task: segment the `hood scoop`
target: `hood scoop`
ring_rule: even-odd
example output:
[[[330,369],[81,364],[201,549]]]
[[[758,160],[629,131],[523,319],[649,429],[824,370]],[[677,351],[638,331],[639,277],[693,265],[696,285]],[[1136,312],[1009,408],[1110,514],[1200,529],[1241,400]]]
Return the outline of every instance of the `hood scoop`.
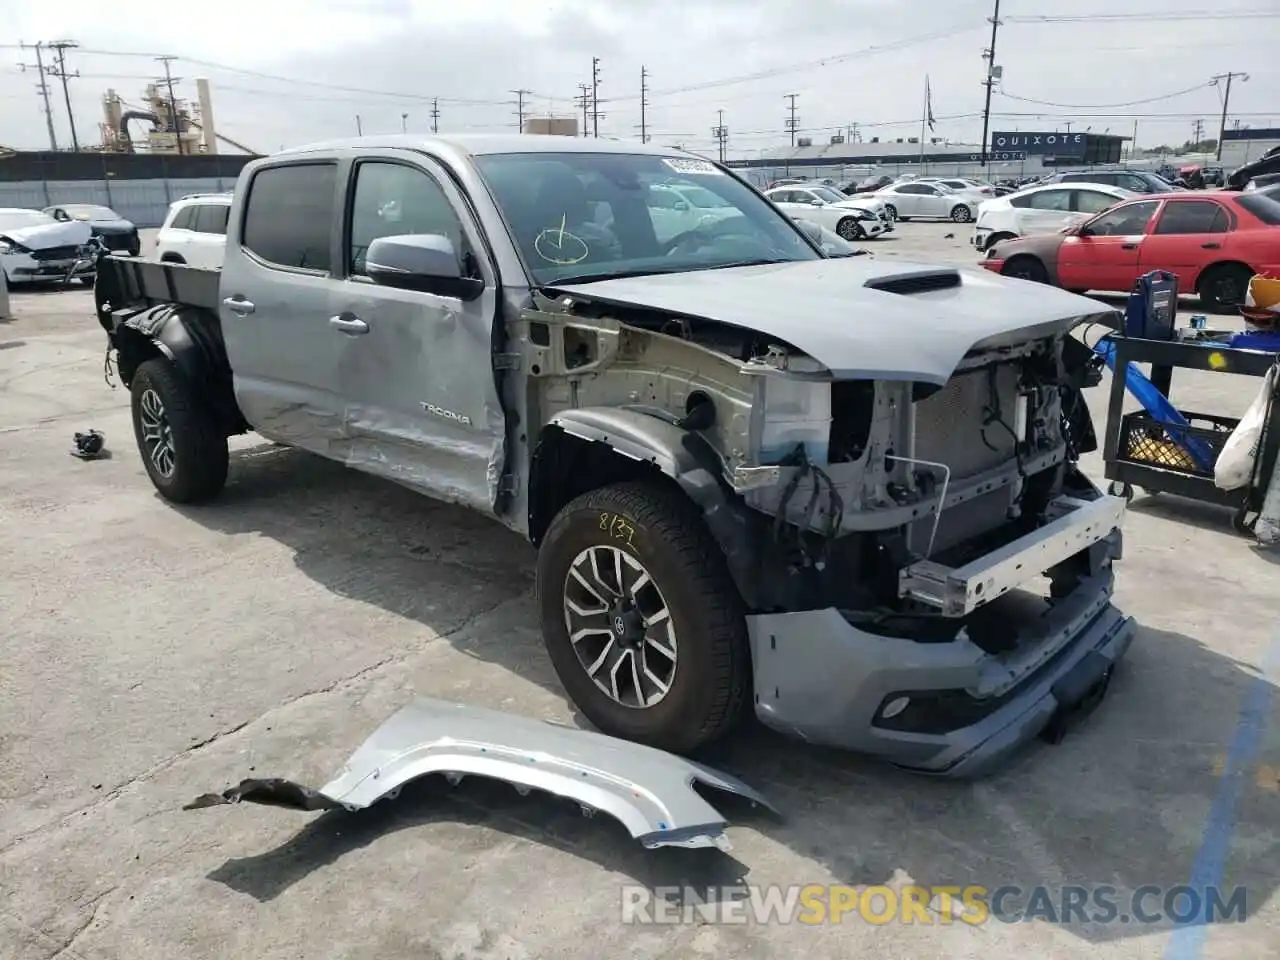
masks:
[[[894,294],[909,295],[959,287],[962,282],[960,273],[953,269],[917,271],[870,279],[863,284],[864,287]]]

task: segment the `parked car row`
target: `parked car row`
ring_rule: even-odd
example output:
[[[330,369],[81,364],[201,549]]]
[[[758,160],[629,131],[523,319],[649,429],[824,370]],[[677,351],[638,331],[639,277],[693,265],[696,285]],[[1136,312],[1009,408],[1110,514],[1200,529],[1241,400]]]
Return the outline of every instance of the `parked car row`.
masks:
[[[137,256],[142,248],[137,226],[110,208],[97,204],[67,203],[38,210],[23,208],[0,208],[0,265],[7,285],[14,286],[27,283],[72,279],[92,284],[94,276],[93,252],[100,245],[113,252]]]

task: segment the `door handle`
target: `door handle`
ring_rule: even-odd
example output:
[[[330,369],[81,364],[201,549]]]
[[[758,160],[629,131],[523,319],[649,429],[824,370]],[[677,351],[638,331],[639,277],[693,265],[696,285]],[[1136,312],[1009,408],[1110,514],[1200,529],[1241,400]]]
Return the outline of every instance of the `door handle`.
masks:
[[[1121,245],[1121,250],[1130,250],[1137,249],[1138,245],[1137,243],[1125,243]]]
[[[237,315],[244,316],[254,313],[256,308],[254,303],[240,296],[233,296],[222,299],[222,304]]]
[[[348,335],[360,335],[369,332],[369,324],[349,312],[330,317],[329,322],[330,326]]]
[[[1202,249],[1212,250],[1221,248],[1220,244],[1216,242],[1207,242],[1201,245]]]

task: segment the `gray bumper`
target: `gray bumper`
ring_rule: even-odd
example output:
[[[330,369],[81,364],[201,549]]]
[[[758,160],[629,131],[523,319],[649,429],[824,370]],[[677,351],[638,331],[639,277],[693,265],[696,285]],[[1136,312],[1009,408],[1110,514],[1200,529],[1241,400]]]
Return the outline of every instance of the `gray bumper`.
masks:
[[[1019,642],[1012,652],[993,654],[981,649],[964,634],[949,642],[921,642],[910,638],[881,635],[855,625],[835,608],[747,617],[754,671],[756,714],[765,725],[806,741],[864,752],[917,771],[956,777],[980,776],[1075,711],[1091,705],[1104,693],[1114,665],[1127,651],[1135,631],[1134,623],[1111,604],[1113,581],[1111,560],[1122,552],[1120,531],[1101,530],[1089,546],[1090,573],[1070,594],[1020,622]],[[885,707],[905,696],[909,706],[895,717],[882,715]],[[1022,558],[1043,548],[1044,538],[1030,537]],[[1011,596],[992,602],[1012,604],[1022,598]],[[993,556],[997,571],[1009,558]]]

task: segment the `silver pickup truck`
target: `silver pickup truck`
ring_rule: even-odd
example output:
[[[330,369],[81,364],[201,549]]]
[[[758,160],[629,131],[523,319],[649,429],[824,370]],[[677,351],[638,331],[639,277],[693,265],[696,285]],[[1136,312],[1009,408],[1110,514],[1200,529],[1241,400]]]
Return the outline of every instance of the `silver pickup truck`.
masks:
[[[174,503],[211,500],[228,477],[228,437],[249,430],[486,514],[526,536],[537,549],[538,608],[547,650],[569,697],[602,731],[684,753],[724,734],[750,708],[765,725],[809,741],[858,749],[914,770],[957,776],[978,774],[1038,734],[1055,740],[1071,717],[1100,700],[1134,627],[1111,603],[1124,503],[1101,494],[1074,464],[1095,443],[1081,389],[1097,380],[1090,353],[1067,333],[1077,324],[1114,316],[1097,302],[1030,282],[868,257],[834,257],[729,169],[681,151],[609,140],[518,136],[368,137],[295,149],[249,163],[235,188],[222,271],[107,256],[98,264],[97,309],[131,399],[138,447],[155,488]],[[688,203],[654,202],[674,188]]]

